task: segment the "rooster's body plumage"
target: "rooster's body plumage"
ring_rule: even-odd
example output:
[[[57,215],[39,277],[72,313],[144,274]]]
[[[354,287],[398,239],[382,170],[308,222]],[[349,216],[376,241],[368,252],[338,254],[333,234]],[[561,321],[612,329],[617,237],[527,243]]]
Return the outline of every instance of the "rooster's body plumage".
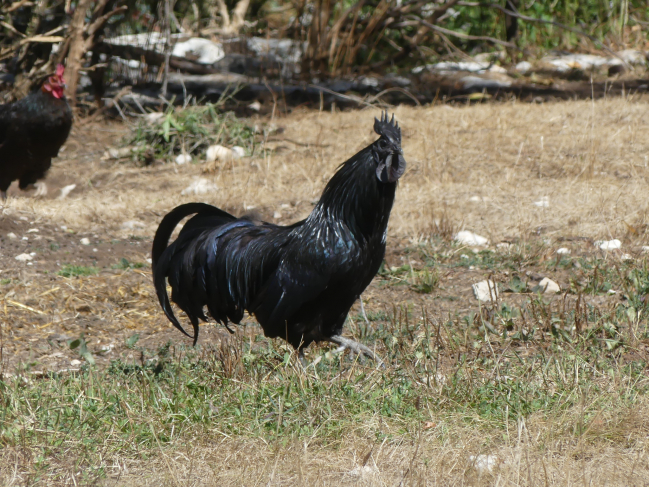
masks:
[[[155,288],[163,309],[173,325],[185,333],[172,311],[166,289],[167,278],[172,290],[171,299],[189,316],[197,340],[199,320],[208,320],[203,311],[206,306],[213,319],[227,326],[229,322],[240,323],[245,310],[255,316],[267,337],[282,337],[299,351],[314,341],[329,340],[340,335],[347,313],[378,271],[385,253],[387,226],[395,195],[397,181],[405,169],[400,143],[400,129],[386,117],[374,125],[381,138],[344,163],[328,183],[319,201],[307,219],[286,227],[233,216],[215,207],[200,203],[191,203],[177,207],[164,218],[156,233],[152,251]],[[196,214],[184,226],[176,240],[167,247],[170,236],[178,223],[190,214]]]

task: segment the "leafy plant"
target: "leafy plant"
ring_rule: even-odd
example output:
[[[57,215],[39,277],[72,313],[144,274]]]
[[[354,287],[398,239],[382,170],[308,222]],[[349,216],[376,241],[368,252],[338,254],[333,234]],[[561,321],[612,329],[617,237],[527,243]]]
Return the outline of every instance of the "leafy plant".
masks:
[[[99,273],[99,269],[95,267],[90,266],[90,267],[85,266],[73,265],[65,265],[56,273],[60,276],[65,277],[75,277],[95,275]]]
[[[133,153],[137,161],[148,164],[155,160],[162,160],[169,161],[179,154],[186,154],[201,157],[209,145],[220,144],[230,147],[235,146],[242,146],[246,152],[252,153],[254,149],[254,129],[242,122],[231,112],[224,112],[220,110],[221,102],[216,104],[194,105],[175,108],[171,104],[162,116],[153,122],[143,120],[138,123],[133,133],[122,141],[122,146],[134,146]]]

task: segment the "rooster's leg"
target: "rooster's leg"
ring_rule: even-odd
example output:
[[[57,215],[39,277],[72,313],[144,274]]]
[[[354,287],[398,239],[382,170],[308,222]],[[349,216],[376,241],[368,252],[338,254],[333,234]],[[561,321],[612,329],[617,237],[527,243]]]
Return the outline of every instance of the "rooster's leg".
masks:
[[[361,354],[365,355],[376,361],[379,365],[383,365],[383,363],[379,356],[366,346],[353,340],[345,338],[339,335],[334,335],[327,338],[327,340],[340,346],[348,349],[360,355]]]

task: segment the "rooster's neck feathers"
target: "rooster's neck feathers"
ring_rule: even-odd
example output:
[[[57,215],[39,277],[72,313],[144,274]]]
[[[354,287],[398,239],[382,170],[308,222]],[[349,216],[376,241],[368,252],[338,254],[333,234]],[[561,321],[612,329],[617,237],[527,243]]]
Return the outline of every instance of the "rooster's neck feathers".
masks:
[[[341,165],[325,188],[319,201],[305,223],[308,230],[324,223],[336,227],[343,225],[359,240],[368,240],[379,234],[382,238],[385,231],[394,199],[396,188],[396,183],[381,183],[375,176],[376,163],[373,156],[373,145],[370,145]]]

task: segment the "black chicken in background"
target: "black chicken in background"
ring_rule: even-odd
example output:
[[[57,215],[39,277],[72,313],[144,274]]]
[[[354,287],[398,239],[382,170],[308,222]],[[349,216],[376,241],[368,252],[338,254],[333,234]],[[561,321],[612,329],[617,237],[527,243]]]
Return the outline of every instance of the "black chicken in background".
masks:
[[[329,341],[376,359],[373,352],[365,346],[341,336],[342,328],[349,310],[379,270],[385,254],[388,221],[394,200],[397,182],[405,170],[406,164],[401,147],[401,130],[386,114],[375,120],[374,129],[380,138],[342,164],[326,186],[319,201],[307,219],[286,227],[233,216],[208,204],[192,203],[179,206],[165,216],[156,232],[152,248],[153,278],[159,301],[166,315],[175,327],[189,337],[173,313],[166,290],[167,278],[172,290],[171,298],[188,316],[193,326],[194,345],[198,337],[199,320],[209,320],[203,311],[205,306],[213,319],[227,327],[229,322],[238,324],[246,311],[255,316],[267,337],[282,337],[300,352],[312,342]],[[185,224],[176,240],[168,246],[172,232],[180,221],[191,214],[197,214]]]
[[[65,82],[63,78],[64,67],[59,64],[55,74],[49,77],[38,91],[32,93],[16,102],[0,105],[0,197],[5,200],[7,189],[14,180],[19,180],[19,189],[24,189],[44,177],[51,165],[52,158],[57,156],[60,148],[66,141],[71,129],[73,117],[64,93]]]

